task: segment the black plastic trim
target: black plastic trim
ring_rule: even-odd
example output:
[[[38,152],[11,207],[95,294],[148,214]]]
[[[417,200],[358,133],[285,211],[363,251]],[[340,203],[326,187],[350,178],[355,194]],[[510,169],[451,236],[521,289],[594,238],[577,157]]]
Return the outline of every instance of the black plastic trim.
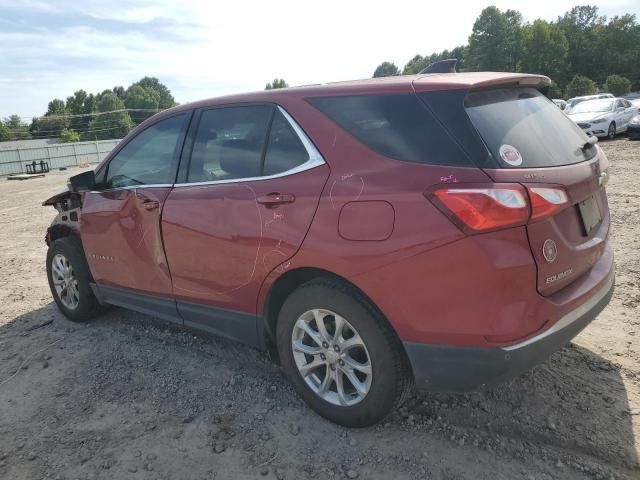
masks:
[[[225,309],[207,305],[178,301],[174,299],[151,295],[132,290],[90,283],[91,287],[99,303],[117,306],[153,316],[195,329],[204,331],[229,338],[262,350],[266,349],[265,335],[262,317],[255,314]]]
[[[229,338],[260,349],[265,342],[259,340],[257,326],[262,321],[257,315],[243,312],[228,310],[208,305],[190,303],[177,301],[177,307],[179,312],[184,319],[184,325],[193,328]]]

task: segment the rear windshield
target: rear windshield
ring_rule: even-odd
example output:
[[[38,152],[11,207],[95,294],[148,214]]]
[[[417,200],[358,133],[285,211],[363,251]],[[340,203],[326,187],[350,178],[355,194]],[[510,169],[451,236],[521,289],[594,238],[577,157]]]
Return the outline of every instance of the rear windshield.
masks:
[[[401,95],[369,95],[310,98],[310,103],[368,147],[380,154],[393,159],[437,165],[460,166],[474,166],[470,160],[453,139],[443,128],[426,106],[413,94]]]
[[[596,149],[587,143],[587,138],[581,129],[539,91],[527,88],[507,88],[470,92],[465,99],[465,109],[472,122],[501,166],[505,168],[525,168],[548,167],[572,164],[591,159],[596,155]]]

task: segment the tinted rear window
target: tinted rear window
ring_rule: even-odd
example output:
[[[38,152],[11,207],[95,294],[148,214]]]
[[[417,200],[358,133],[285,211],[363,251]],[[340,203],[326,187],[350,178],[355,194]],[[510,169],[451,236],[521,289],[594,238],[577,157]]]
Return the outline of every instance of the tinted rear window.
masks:
[[[465,109],[472,122],[501,166],[505,168],[525,168],[559,166],[581,162],[593,158],[597,152],[594,147],[585,148],[587,137],[578,126],[541,93],[534,89],[510,88],[470,92],[465,99]]]
[[[394,159],[431,164],[455,166],[472,166],[471,162],[420,100],[413,93],[404,95],[376,95],[325,97],[311,98],[309,102],[368,147],[380,154]]]

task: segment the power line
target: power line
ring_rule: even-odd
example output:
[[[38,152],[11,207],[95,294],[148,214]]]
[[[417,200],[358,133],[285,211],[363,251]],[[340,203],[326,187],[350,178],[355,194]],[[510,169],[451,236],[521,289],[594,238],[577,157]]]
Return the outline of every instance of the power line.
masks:
[[[127,112],[151,112],[156,113],[162,111],[161,109],[125,109],[127,108],[104,112],[96,112],[84,114],[53,115],[33,116],[21,116],[18,118],[25,119],[44,119],[67,118],[72,118],[90,116],[95,116],[108,114],[112,113]]]
[[[65,128],[72,130],[79,133],[87,130],[91,130],[92,128],[89,123],[86,127],[78,128],[73,128],[70,126],[66,126],[59,128],[53,128],[45,130],[35,129],[35,136],[43,133],[58,132]],[[119,125],[121,121],[114,121],[104,124],[106,125]],[[31,133],[28,126],[23,130],[18,130],[24,132]],[[138,124],[144,120],[142,119],[131,119],[138,122]],[[17,128],[13,130],[18,131]]]
[[[77,132],[77,133],[84,134],[92,134],[96,132],[112,130],[117,130],[115,129],[123,128],[118,126],[112,126],[114,127],[95,129],[89,129],[81,132]],[[55,138],[59,138],[60,135],[49,136],[45,135],[41,135],[35,134],[37,135],[31,135],[31,138],[26,138],[23,140],[38,139]],[[132,129],[127,130],[131,132]],[[74,132],[76,132],[75,129]]]

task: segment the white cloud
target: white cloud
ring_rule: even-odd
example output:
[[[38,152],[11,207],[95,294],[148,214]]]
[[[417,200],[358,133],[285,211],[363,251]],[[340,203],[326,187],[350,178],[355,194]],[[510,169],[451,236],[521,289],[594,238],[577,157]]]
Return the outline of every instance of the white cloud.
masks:
[[[0,117],[18,112],[22,116],[43,113],[50,98],[69,96],[79,88],[95,92],[118,85],[126,85],[146,75],[156,76],[169,85],[178,101],[183,102],[219,95],[263,88],[265,83],[275,77],[285,78],[292,85],[368,77],[382,60],[390,60],[401,66],[417,53],[424,54],[451,48],[466,42],[475,18],[489,4],[520,10],[527,22],[537,18],[554,19],[575,5],[575,1],[545,0],[515,2],[511,0],[439,2],[407,1],[394,3],[373,1],[251,1],[221,2],[189,0],[183,1],[59,1],[55,2],[0,0]],[[603,14],[639,13],[638,0],[601,0],[600,8]],[[3,11],[21,18],[12,24],[2,23]]]

